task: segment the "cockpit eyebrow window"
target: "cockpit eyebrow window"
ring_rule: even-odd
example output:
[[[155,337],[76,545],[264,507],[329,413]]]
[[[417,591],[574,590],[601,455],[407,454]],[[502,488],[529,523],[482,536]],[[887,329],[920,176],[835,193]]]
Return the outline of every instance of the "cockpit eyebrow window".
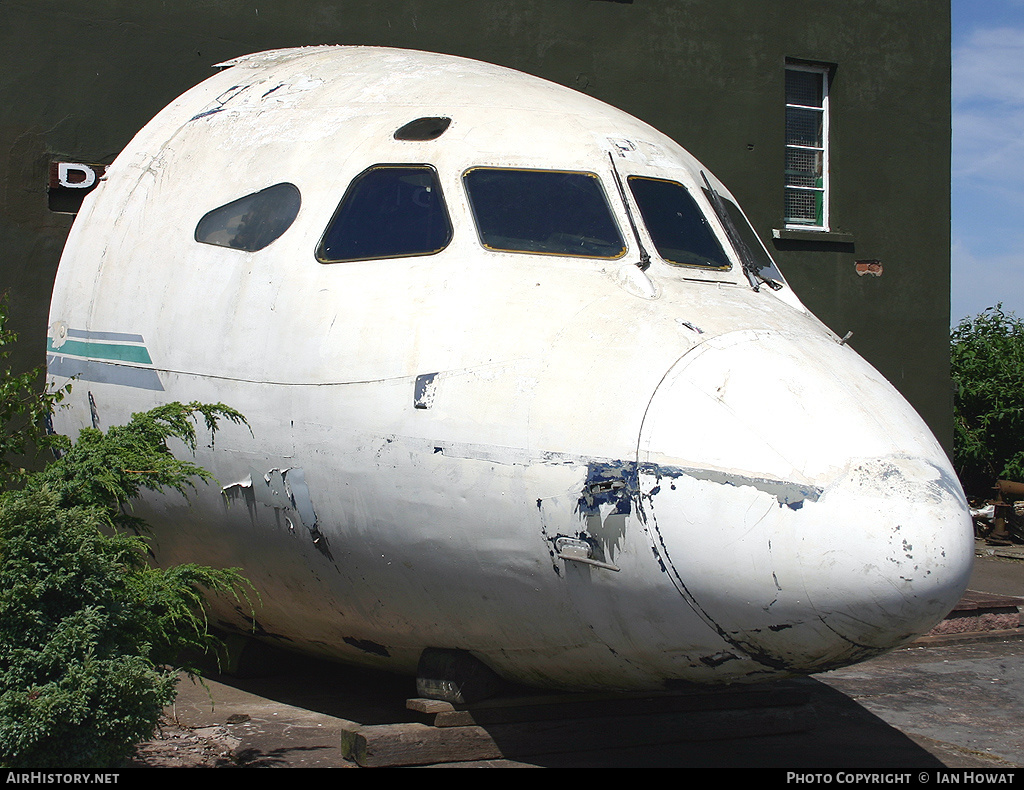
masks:
[[[453,232],[436,171],[429,165],[375,165],[364,171],[352,181],[317,249],[317,259],[323,263],[427,255],[439,252],[449,244]]]
[[[210,211],[201,218],[193,235],[197,242],[252,252],[261,250],[278,238],[291,226],[299,211],[301,200],[298,188],[289,183],[279,183],[233,201]]]
[[[466,171],[463,177],[481,243],[490,250],[597,258],[618,258],[626,253],[625,245],[597,175],[586,172],[478,167]]]
[[[661,258],[670,264],[726,270],[731,267],[729,260],[705,216],[687,189],[680,183],[663,179],[629,175],[628,182],[650,236]]]

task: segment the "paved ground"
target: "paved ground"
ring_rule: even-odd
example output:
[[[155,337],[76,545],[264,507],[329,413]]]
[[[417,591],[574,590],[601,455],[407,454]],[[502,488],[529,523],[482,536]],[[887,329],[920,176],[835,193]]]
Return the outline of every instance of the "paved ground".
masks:
[[[1024,638],[981,639],[961,638],[915,645],[867,663],[796,682],[796,688],[809,692],[812,726],[800,733],[714,741],[548,754],[542,757],[510,754],[508,759],[472,765],[540,767],[771,767],[788,769],[997,768],[1024,766]],[[355,767],[341,752],[341,731],[348,723],[380,724],[410,721],[404,700],[415,695],[413,681],[297,659],[272,678],[253,680],[207,679],[205,687],[185,680],[163,736],[140,748],[138,765],[177,765],[297,767]],[[972,590],[1024,597],[1024,549],[1017,547],[993,553],[981,543]]]
[[[898,651],[861,667],[852,667],[819,676],[821,681],[910,737],[948,766],[970,767],[981,763],[1019,767],[1024,766],[1024,639],[991,642],[966,643],[921,647]]]

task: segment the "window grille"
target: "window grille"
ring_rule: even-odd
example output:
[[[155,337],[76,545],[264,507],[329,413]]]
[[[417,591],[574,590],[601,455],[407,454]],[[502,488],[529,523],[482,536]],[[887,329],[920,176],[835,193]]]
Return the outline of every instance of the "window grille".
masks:
[[[828,107],[828,73],[825,68],[808,66],[788,65],[786,69],[785,92],[786,105],[785,216],[786,227],[827,230],[829,226],[828,208],[828,133],[829,118]]]

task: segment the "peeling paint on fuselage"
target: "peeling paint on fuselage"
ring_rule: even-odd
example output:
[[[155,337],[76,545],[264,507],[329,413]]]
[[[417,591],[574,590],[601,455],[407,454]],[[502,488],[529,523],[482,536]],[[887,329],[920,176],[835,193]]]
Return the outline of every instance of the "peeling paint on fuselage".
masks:
[[[768,494],[782,506],[799,509],[805,501],[816,501],[822,492],[821,487],[759,477],[723,470],[679,467],[619,460],[592,460],[587,462],[587,476],[577,504],[577,511],[581,517],[597,515],[603,506],[609,507],[612,513],[628,515],[632,512],[633,503],[639,494],[638,474],[643,473],[660,481],[664,479],[672,481],[685,477],[731,486],[748,486]],[[648,497],[652,499],[661,491],[659,486],[648,492]]]
[[[240,498],[245,502],[251,516],[256,519],[256,504],[272,509],[278,522],[283,516],[285,525],[290,533],[295,534],[294,517],[307,532],[317,549],[329,559],[333,559],[327,538],[320,531],[303,470],[299,468],[273,468],[261,475],[253,471],[242,481],[224,486],[222,490],[229,501]]]

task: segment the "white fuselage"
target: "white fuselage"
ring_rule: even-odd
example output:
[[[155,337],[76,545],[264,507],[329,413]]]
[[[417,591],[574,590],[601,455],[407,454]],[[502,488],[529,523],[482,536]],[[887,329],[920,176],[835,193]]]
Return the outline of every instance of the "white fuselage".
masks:
[[[424,647],[467,649],[508,679],[561,688],[657,688],[669,680],[721,683],[822,670],[878,654],[927,630],[953,607],[965,587],[973,554],[970,514],[947,458],[919,417],[884,379],[803,308],[789,288],[755,287],[711,201],[729,192],[678,145],[640,121],[576,92],[505,69],[439,55],[360,47],[323,47],[265,53],[241,59],[173,102],[122,153],[76,220],[57,276],[50,316],[49,375],[60,383],[76,374],[69,406],[54,417],[59,432],[118,424],[135,412],[169,401],[222,402],[244,413],[250,427],[226,426],[196,459],[219,479],[190,497],[150,496],[138,507],[153,525],[156,560],[241,567],[259,593],[258,633],[294,649],[411,673]],[[484,239],[466,183],[473,171],[586,173],[598,184],[623,241],[623,253],[579,254],[506,250]],[[320,244],[340,202],[368,169],[384,165],[437,174],[429,199],[443,199],[452,230],[442,249],[324,263]],[[730,263],[724,267],[669,263],[647,226],[629,178],[676,184],[690,193]],[[284,181],[296,187],[302,204],[285,232],[257,251],[197,241],[199,221],[216,208]],[[420,117],[451,119],[435,139],[395,139],[395,130]],[[215,605],[217,622],[245,629],[248,613],[223,600]],[[641,247],[651,255],[649,269],[638,268]]]

